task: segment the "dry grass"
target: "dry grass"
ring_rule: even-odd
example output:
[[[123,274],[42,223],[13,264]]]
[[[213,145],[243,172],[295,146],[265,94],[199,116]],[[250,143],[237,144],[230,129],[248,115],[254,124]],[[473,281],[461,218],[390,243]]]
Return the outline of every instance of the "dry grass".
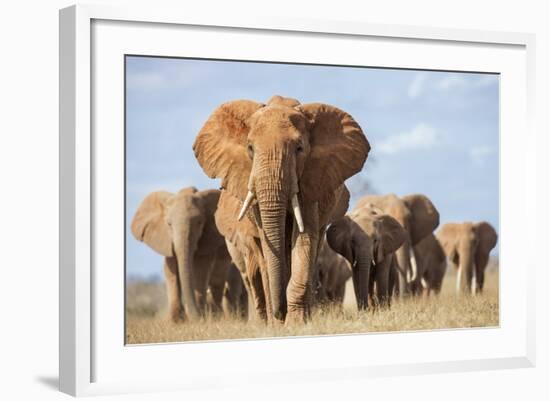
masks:
[[[343,311],[335,308],[315,311],[311,322],[306,325],[291,327],[269,327],[260,322],[246,322],[235,317],[208,317],[195,324],[174,324],[166,320],[163,286],[158,284],[134,283],[128,286],[127,311],[127,343],[132,344],[231,339],[289,336],[303,336],[331,334],[423,330],[499,326],[498,270],[487,271],[486,286],[483,294],[473,297],[456,297],[454,293],[455,276],[451,273],[446,277],[443,290],[439,297],[434,296],[394,301],[391,308],[374,312],[357,313],[354,303],[353,292],[349,281]]]

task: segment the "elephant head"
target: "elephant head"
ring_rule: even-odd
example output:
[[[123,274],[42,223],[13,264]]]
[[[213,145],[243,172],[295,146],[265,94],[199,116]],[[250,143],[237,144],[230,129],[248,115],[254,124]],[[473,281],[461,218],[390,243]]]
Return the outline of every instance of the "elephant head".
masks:
[[[406,233],[402,226],[393,218],[375,207],[363,206],[331,224],[327,232],[327,241],[331,248],[346,258],[352,267],[354,287],[359,310],[367,308],[368,302],[369,269],[371,265],[376,266],[383,264],[387,257],[395,252],[405,241]]]
[[[415,194],[399,197],[393,194],[386,195],[373,195],[367,196],[361,199],[356,206],[356,210],[369,205],[380,208],[383,212],[391,216],[400,223],[407,233],[406,239],[402,246],[396,251],[396,259],[398,268],[400,272],[399,277],[399,294],[407,293],[411,288],[419,288],[419,285],[414,285],[420,282],[421,277],[417,276],[416,263],[413,247],[436,229],[439,224],[439,213],[429,198],[421,194]]]
[[[488,262],[490,252],[496,245],[498,238],[496,231],[489,223],[485,222],[474,223],[470,222],[464,222],[462,223],[448,223],[442,226],[436,235],[448,259],[458,268],[457,285],[457,293],[461,290],[466,293],[470,292],[482,291],[484,282],[484,272]]]
[[[175,257],[177,261],[179,281],[186,315],[190,320],[200,315],[194,298],[193,279],[192,275],[194,255],[201,246],[200,242],[207,242],[211,250],[223,243],[223,239],[217,231],[214,221],[214,214],[220,193],[217,189],[198,192],[196,188],[190,187],[181,190],[175,194],[164,191],[150,193],[142,202],[135,213],[131,225],[131,231],[136,239],[145,243],[155,251],[166,257]]]
[[[194,144],[195,156],[208,177],[221,179],[221,186],[241,202],[240,212],[233,218],[241,220],[246,214],[260,229],[260,239],[269,282],[268,289],[273,315],[277,320],[283,320],[286,312],[285,273],[287,269],[286,241],[293,233],[313,232],[319,229],[307,216],[309,212],[304,209],[327,198],[349,177],[361,170],[370,149],[369,145],[361,129],[351,116],[335,107],[318,103],[301,105],[297,100],[275,96],[265,104],[244,100],[238,100],[225,103],[213,112],[199,133]]]

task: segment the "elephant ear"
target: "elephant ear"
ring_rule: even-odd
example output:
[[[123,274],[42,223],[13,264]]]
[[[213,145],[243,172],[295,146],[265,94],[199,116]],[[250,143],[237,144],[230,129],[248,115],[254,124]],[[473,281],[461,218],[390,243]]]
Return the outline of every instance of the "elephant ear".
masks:
[[[259,238],[259,233],[257,227],[248,218],[244,218],[240,221],[236,220],[234,216],[237,215],[242,206],[241,202],[227,191],[222,190],[215,215],[215,223],[218,230],[226,239],[238,247],[240,246],[240,238]]]
[[[487,222],[481,222],[476,225],[477,231],[479,235],[479,243],[478,248],[480,248],[489,253],[496,245],[498,238],[498,236],[494,228]]]
[[[172,237],[171,229],[166,220],[167,211],[173,201],[174,197],[172,193],[164,191],[158,191],[150,194],[144,199],[138,208],[133,218],[131,225],[131,229],[132,233],[136,239],[145,243],[154,250],[165,257],[173,256]]]
[[[326,104],[312,103],[296,107],[308,118],[310,125],[310,152],[299,181],[300,191],[305,203],[320,201],[327,192],[332,192],[342,185],[346,179],[361,171],[370,150],[370,146],[361,128],[349,114],[335,107]]]
[[[481,253],[485,255],[489,255],[490,251],[495,247],[498,239],[498,236],[494,228],[489,223],[484,221],[476,224],[476,230],[478,234],[479,238],[479,243],[477,247],[476,254]]]
[[[319,201],[319,222],[320,226],[324,226],[343,217],[347,212],[349,205],[350,194],[349,191],[345,185],[342,185],[333,192],[327,192],[325,196]]]
[[[353,263],[353,256],[351,251],[352,235],[352,224],[354,224],[353,220],[348,216],[344,216],[331,224],[326,233],[326,239],[331,249],[344,257],[351,263]]]
[[[194,142],[193,149],[197,159],[202,168],[210,178],[221,178],[221,187],[226,189],[241,201],[245,199],[247,192],[247,186],[252,164],[246,150],[247,138],[250,128],[248,123],[249,117],[265,105],[247,100],[237,100],[223,104],[214,111],[205,123]]]
[[[335,192],[336,201],[332,209],[329,221],[333,221],[343,217],[346,213],[349,207],[350,193],[345,185],[341,185]]]
[[[409,195],[402,198],[405,203],[411,212],[411,241],[413,246],[420,242],[424,238],[434,231],[438,227],[440,218],[439,213],[429,198],[421,194],[412,194],[414,195]]]
[[[396,219],[386,214],[382,214],[376,218],[379,235],[377,239],[376,256],[377,262],[382,262],[386,256],[398,250],[406,240],[407,232]]]

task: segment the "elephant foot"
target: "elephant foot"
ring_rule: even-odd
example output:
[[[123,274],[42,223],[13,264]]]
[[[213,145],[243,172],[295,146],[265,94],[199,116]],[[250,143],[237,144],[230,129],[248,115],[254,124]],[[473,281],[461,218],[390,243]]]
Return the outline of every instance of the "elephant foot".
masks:
[[[276,319],[271,319],[267,324],[270,326],[275,328],[284,326],[285,325],[285,321],[284,320]]]
[[[183,311],[178,309],[179,310],[170,310],[169,315],[169,319],[172,323],[176,323],[174,324],[180,323],[184,320],[183,315]]]
[[[307,322],[309,315],[306,308],[304,307],[302,308],[293,308],[288,311],[285,321],[285,326],[300,325],[307,323]]]

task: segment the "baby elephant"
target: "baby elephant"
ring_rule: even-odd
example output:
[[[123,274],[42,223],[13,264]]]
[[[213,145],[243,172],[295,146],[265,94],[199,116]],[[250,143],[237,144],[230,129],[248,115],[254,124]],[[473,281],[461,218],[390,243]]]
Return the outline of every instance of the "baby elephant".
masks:
[[[205,312],[208,286],[217,309],[221,311],[226,279],[231,262],[223,237],[219,234],[214,221],[214,215],[221,191],[215,190],[198,191],[194,186],[180,190],[177,194],[164,191],[152,192],[142,201],[133,218],[131,225],[131,231],[136,239],[145,243],[155,251],[165,257],[164,268],[170,315],[173,321],[181,320],[184,316],[190,320],[196,319]]]
[[[369,286],[372,290],[376,284],[376,299],[380,305],[389,305],[389,285],[390,273],[394,252],[399,249],[406,239],[406,232],[396,219],[384,213],[376,207],[365,204],[332,224],[327,232],[327,241],[332,249],[344,256],[352,266],[352,276],[355,293],[359,310],[368,308]],[[374,299],[374,294],[370,294],[370,298]]]
[[[323,304],[329,303],[342,306],[344,299],[347,280],[353,275],[351,269],[345,258],[331,249],[326,240],[323,240],[317,259],[316,265],[317,277],[317,288],[316,295],[317,301]]]

